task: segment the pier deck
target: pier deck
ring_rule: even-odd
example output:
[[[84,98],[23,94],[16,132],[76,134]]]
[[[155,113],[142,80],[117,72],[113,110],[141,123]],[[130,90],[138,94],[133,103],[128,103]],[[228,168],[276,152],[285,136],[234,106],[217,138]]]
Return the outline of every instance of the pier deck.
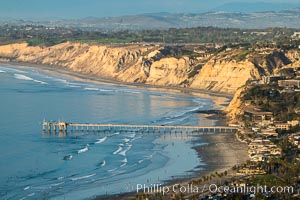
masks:
[[[118,124],[100,124],[78,123],[56,122],[48,122],[44,121],[42,124],[43,132],[50,134],[63,133],[67,134],[75,132],[80,132],[89,133],[96,132],[113,133],[120,132],[118,133],[131,132],[135,132],[143,134],[149,133],[170,134],[174,133],[175,134],[179,133],[184,134],[182,133],[189,134],[198,134],[219,133],[234,132],[238,129],[234,127],[220,126],[180,126],[158,125],[140,125]]]

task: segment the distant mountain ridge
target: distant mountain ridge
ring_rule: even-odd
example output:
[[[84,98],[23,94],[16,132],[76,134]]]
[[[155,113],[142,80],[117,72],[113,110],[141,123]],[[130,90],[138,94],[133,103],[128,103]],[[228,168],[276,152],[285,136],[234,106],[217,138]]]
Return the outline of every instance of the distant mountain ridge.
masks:
[[[277,11],[269,11],[246,13],[248,12],[218,11],[194,14],[190,13],[179,13],[175,14],[163,12],[161,13],[154,13],[116,17],[97,18],[93,17],[89,17],[81,19],[67,20],[56,20],[39,22],[37,21],[13,20],[0,20],[0,25],[7,24],[21,25],[30,24],[38,24],[48,26],[69,27],[82,29],[107,31],[132,30],[166,29],[173,28],[186,28],[204,26],[209,26],[225,28],[259,29],[273,27],[300,28],[300,8],[294,8],[292,9],[288,9]]]
[[[262,2],[230,2],[214,8],[209,11],[214,12],[221,11],[238,12],[242,12],[246,13],[257,12],[276,11],[277,11],[294,8],[299,7],[300,7],[300,3],[280,3]]]

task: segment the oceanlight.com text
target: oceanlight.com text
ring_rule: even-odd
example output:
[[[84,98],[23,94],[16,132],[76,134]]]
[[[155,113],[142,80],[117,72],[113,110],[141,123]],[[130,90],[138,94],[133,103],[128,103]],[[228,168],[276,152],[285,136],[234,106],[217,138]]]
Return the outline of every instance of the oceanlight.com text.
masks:
[[[206,184],[202,186],[196,186],[191,184],[189,185],[185,185],[175,184],[171,186],[163,186],[160,184],[152,184],[148,185],[142,184],[137,184],[136,187],[136,192],[139,193],[149,193],[147,194],[156,193],[160,193],[164,195],[175,193],[191,194],[214,193],[227,193],[236,194],[240,193],[245,194],[252,194],[263,193],[261,194],[269,193],[273,194],[276,193],[289,194],[293,194],[294,192],[294,187],[292,186],[273,186],[269,187],[265,185],[260,185],[252,186],[254,185],[232,186],[219,186],[216,184]]]

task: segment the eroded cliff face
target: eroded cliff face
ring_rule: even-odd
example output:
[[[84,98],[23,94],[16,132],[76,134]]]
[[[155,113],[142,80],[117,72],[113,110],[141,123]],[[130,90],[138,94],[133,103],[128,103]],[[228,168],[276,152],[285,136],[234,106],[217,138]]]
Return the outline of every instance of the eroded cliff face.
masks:
[[[191,87],[196,88],[202,88],[210,90],[217,91],[234,94],[236,90],[248,80],[259,79],[260,75],[259,71],[254,64],[248,61],[241,62],[231,61],[227,62],[222,60],[213,59],[208,61],[194,78],[191,84]]]
[[[300,53],[294,52],[289,52],[285,54],[281,52],[271,52],[265,55],[257,55],[247,52],[247,54],[241,50],[224,51],[216,55],[212,55],[208,58],[202,58],[183,56],[173,57],[175,56],[163,54],[164,47],[155,46],[131,45],[124,46],[108,45],[86,44],[68,42],[49,47],[29,46],[25,43],[15,44],[0,46],[0,60],[5,61],[15,61],[51,65],[65,68],[79,73],[92,75],[127,82],[134,82],[167,86],[177,86],[208,90],[233,94],[248,80],[260,79],[262,75],[272,74],[275,70],[295,62],[299,62]]]
[[[236,118],[243,113],[243,104],[241,99],[242,95],[242,94],[246,89],[246,87],[242,86],[235,92],[234,96],[229,105],[225,108],[225,112],[227,113],[227,117],[229,118],[228,122],[231,123],[236,123]]]

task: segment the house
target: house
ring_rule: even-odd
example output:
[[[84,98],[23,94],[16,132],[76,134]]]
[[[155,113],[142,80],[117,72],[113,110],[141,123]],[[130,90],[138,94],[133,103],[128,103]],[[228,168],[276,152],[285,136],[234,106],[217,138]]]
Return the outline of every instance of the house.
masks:
[[[271,157],[276,157],[281,156],[282,153],[280,148],[279,148],[273,143],[269,140],[256,139],[256,140],[251,141],[248,145],[248,154],[251,161],[256,162],[260,162],[268,160]]]
[[[289,130],[291,126],[291,124],[287,123],[276,123],[274,124],[277,130]]]
[[[275,83],[277,84],[279,80],[283,80],[284,78],[283,76],[275,75],[277,76],[273,75],[275,76],[263,76],[262,79],[263,83],[266,84]]]
[[[300,88],[300,80],[292,79],[290,80],[280,80],[279,79],[278,84],[280,87],[291,88]]]
[[[265,136],[272,136],[277,137],[278,135],[278,134],[275,129],[264,129],[260,131],[259,134]]]
[[[292,126],[292,127],[297,126],[299,125],[299,121],[297,120],[291,120],[293,121],[288,121],[286,122]]]
[[[292,144],[298,148],[300,148],[300,133],[295,133],[297,134],[293,134],[288,136],[289,140]]]
[[[266,161],[266,156],[265,158],[264,154],[260,153],[258,154],[251,154],[249,155],[250,161],[257,162],[261,162]]]
[[[300,32],[294,32],[292,36],[291,34],[291,38],[300,38]]]
[[[249,117],[253,122],[256,122],[268,120],[272,120],[273,118],[273,113],[271,112],[265,112],[257,111],[249,110],[245,110],[244,113],[244,115]]]
[[[255,132],[257,132],[261,129],[258,127],[252,127],[251,130]]]

